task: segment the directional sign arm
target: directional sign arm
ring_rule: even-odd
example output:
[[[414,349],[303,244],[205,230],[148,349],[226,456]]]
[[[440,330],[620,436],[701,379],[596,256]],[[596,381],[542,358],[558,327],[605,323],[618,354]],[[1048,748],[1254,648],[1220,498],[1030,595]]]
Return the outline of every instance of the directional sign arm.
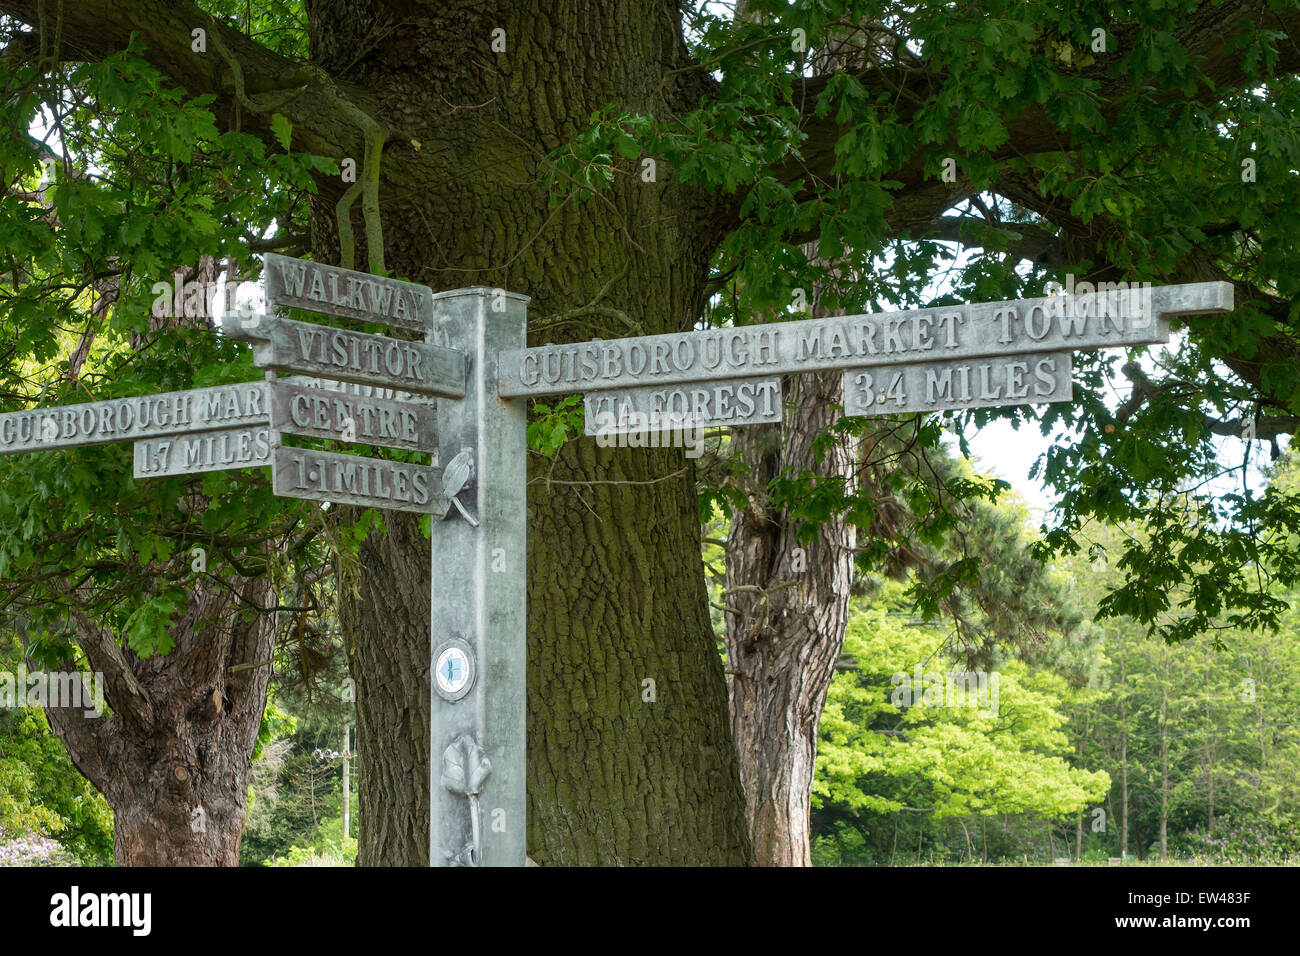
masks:
[[[439,518],[446,514],[449,504],[441,489],[442,470],[434,466],[408,464],[299,448],[277,447],[272,452],[273,491],[276,495],[401,511],[431,514]]]
[[[403,340],[267,315],[244,316],[228,314],[223,320],[222,330],[230,337],[254,343],[254,360],[259,367],[286,372],[297,372],[343,381],[451,398],[464,398],[468,371],[467,353],[429,343]]]
[[[1213,282],[1158,287],[1139,285],[1124,289],[1001,302],[946,306],[900,312],[823,318],[504,351],[499,357],[502,396],[547,395],[596,391],[897,364],[947,361],[1015,353],[1049,353],[1161,343],[1168,339],[1167,316],[1229,311],[1234,301],[1231,283]]]
[[[272,426],[283,433],[316,437],[359,444],[433,452],[437,450],[435,408],[427,402],[399,401],[295,384],[286,379],[269,383]]]
[[[1060,402],[1072,400],[1072,373],[1071,352],[1056,353],[1021,353],[965,359],[956,362],[912,363],[845,371],[843,382],[845,414],[856,416],[870,416]]]
[[[422,285],[339,268],[325,264],[268,253],[264,256],[266,295],[269,310],[285,306],[421,331],[432,329],[434,296],[431,289]]]
[[[148,478],[257,467],[271,464],[275,445],[269,425],[256,426],[140,440],[134,443],[133,474],[134,478]]]
[[[248,342],[262,342],[269,341],[272,327],[279,320],[277,316],[262,313],[227,311],[221,316],[220,325],[222,334],[231,339]]]
[[[1234,288],[1230,282],[1214,281],[1152,287],[1151,291],[1155,311],[1162,317],[1196,314],[1230,312],[1234,307]]]
[[[669,431],[674,429],[748,425],[779,422],[782,415],[782,390],[780,377],[756,379],[715,379],[707,382],[587,392],[584,398],[585,434],[590,435],[611,435],[628,432]]]
[[[63,447],[83,446],[226,429],[238,426],[266,424],[270,418],[265,381],[258,381],[71,405],[50,407],[0,414],[0,454],[40,451]]]

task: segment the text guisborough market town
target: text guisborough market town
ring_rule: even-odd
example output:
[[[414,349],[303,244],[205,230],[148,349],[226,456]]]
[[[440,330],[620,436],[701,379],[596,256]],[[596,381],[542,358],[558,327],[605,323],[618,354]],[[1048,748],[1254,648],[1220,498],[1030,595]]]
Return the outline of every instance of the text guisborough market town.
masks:
[[[536,394],[808,371],[1030,351],[1040,353],[1143,343],[1161,338],[1149,288],[1125,291],[939,308],[931,311],[872,314],[757,325],[703,332],[670,333],[628,340],[587,342],[527,349],[502,355],[502,394]]]

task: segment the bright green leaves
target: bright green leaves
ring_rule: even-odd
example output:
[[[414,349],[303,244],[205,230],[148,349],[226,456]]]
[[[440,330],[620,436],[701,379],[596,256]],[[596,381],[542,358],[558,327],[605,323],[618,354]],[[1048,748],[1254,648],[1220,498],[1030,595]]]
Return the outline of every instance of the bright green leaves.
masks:
[[[271,129],[273,134],[277,140],[287,152],[290,148],[292,124],[283,114],[277,112],[272,115],[271,122]]]
[[[0,138],[0,166],[9,172],[0,206],[0,297],[3,392],[10,397],[3,410],[161,392],[259,377],[247,350],[215,334],[209,321],[222,302],[211,285],[186,302],[186,314],[151,288],[159,280],[172,289],[175,269],[193,270],[203,257],[247,263],[250,237],[264,236],[274,221],[282,228],[302,228],[302,193],[314,191],[313,173],[338,171],[333,159],[271,150],[247,132],[218,132],[209,96],[195,97],[172,87],[133,49],[49,78],[0,68],[6,129],[45,128],[38,112],[45,101],[61,103],[57,127],[47,139],[55,161],[29,136]],[[76,586],[83,611],[142,657],[170,650],[168,631],[187,602],[192,585],[280,573],[260,544],[321,521],[318,508],[272,496],[265,471],[248,470],[146,481],[133,479],[130,442],[0,458],[0,576],[30,633],[66,634],[68,587]],[[83,340],[89,347],[74,380],[67,377],[68,361]],[[43,98],[27,92],[32,84],[45,87]],[[276,135],[291,131],[277,120]]]
[[[839,124],[847,124],[862,112],[871,110],[873,98],[858,77],[844,73],[835,73],[827,79],[825,89],[818,98],[815,108],[815,113],[819,118],[824,118],[834,113],[835,122]]]
[[[952,670],[963,670],[943,628],[916,628],[893,585],[870,608],[852,614],[846,635],[841,668],[832,681],[821,722],[813,807],[868,816],[895,813],[906,807],[931,813],[935,819],[968,815],[1026,813],[1054,819],[1104,797],[1110,783],[1107,774],[1072,767],[1063,758],[1069,747],[1062,708],[1073,695],[1062,678],[1014,659],[1000,659],[992,673],[976,674],[970,692],[960,685],[951,691],[946,684]]]
[[[131,78],[127,77],[122,67],[126,61],[114,61],[110,59],[83,68],[86,72],[80,77],[72,76],[73,82],[91,80],[103,104],[113,110],[122,110],[131,105],[134,96],[138,95],[138,87],[133,87]],[[136,81],[141,77],[137,74]]]
[[[850,501],[844,478],[840,476],[824,477],[807,469],[798,474],[779,477],[769,484],[768,493],[774,505],[779,506],[798,527],[797,537],[800,542],[806,544],[815,538],[818,526],[852,507],[863,520],[869,522],[871,513],[869,503],[864,501]]]
[[[1218,388],[1194,385],[1205,357],[1186,344],[1177,354],[1165,356],[1165,364],[1183,370],[1182,379],[1148,395],[1132,416],[1118,422],[1093,392],[1080,390],[1080,384],[1090,378],[1094,360],[1077,359],[1076,406],[1066,406],[1067,417],[1080,432],[1077,442],[1057,445],[1049,452],[1044,477],[1061,495],[1055,526],[1045,530],[1044,551],[1071,553],[1077,548],[1076,538],[1089,520],[1096,519],[1128,528],[1121,551],[1108,559],[1123,576],[1098,606],[1103,617],[1129,616],[1169,641],[1179,641],[1225,624],[1242,628],[1275,627],[1284,604],[1274,594],[1276,584],[1290,586],[1299,572],[1290,544],[1300,524],[1300,499],[1274,488],[1260,498],[1243,488],[1248,461],[1227,459],[1226,443],[1210,431],[1210,422],[1253,417],[1257,412],[1242,402],[1244,390],[1229,383]]]
[[[1242,37],[1241,48],[1242,65],[1249,75],[1259,77],[1272,75],[1279,57],[1279,45],[1291,43],[1292,39],[1284,31],[1262,28],[1251,21],[1250,25],[1254,28],[1253,34],[1246,34]]]
[[[280,708],[269,696],[261,718],[257,737],[251,758],[255,762],[261,759],[265,748],[278,738],[291,735],[297,730],[298,718]]]
[[[1285,586],[1297,581],[1290,546],[1280,539],[1275,544],[1254,532],[1244,533],[1223,521],[1228,509],[1188,499],[1171,508],[1160,502],[1148,510],[1140,527],[1108,558],[1123,577],[1098,603],[1100,617],[1130,617],[1172,644],[1224,626],[1254,629],[1278,626],[1288,602],[1259,586],[1266,580]],[[1293,536],[1296,528],[1295,518],[1287,514],[1279,498],[1259,503],[1243,498],[1232,503],[1266,523],[1281,519]],[[1297,506],[1295,499],[1285,502],[1288,509]]]
[[[958,211],[966,256],[947,271],[944,301],[989,301],[1042,293],[1043,262],[1080,277],[1101,270],[1107,278],[1170,282],[1216,274],[1268,296],[1273,308],[1240,304],[1234,314],[1186,320],[1191,336],[1146,371],[1160,391],[1116,418],[1131,389],[1114,360],[1076,359],[1076,402],[1035,412],[1044,433],[1060,436],[1045,462],[1045,476],[1063,497],[1051,544],[1068,551],[1078,530],[1092,519],[1151,525],[1126,564],[1130,577],[1111,606],[1180,634],[1221,614],[1266,623],[1271,607],[1247,588],[1264,563],[1288,566],[1284,555],[1252,540],[1265,517],[1286,527],[1285,507],[1263,504],[1238,491],[1246,445],[1209,427],[1300,410],[1300,369],[1290,356],[1300,315],[1298,259],[1300,194],[1300,83],[1292,76],[1268,77],[1283,39],[1262,24],[1224,23],[1225,39],[1252,79],[1220,90],[1201,71],[1207,64],[1181,45],[1192,0],[1164,0],[1124,8],[1098,3],[915,4],[902,12],[883,3],[757,1],[752,21],[732,22],[730,10],[698,14],[688,41],[701,67],[703,95],[686,110],[609,109],[566,149],[555,182],[562,197],[630,182],[647,156],[669,165],[677,182],[743,196],[713,268],[720,289],[705,318],[722,326],[806,315],[813,297],[824,309],[874,310],[937,302],[933,284],[951,249],[927,237],[951,232],[953,209],[918,213],[919,219],[946,217],[932,234],[912,219],[914,200],[934,188],[954,160],[957,190],[988,190]],[[873,517],[842,488],[802,472],[782,476],[772,491],[796,519],[811,525],[835,513]],[[835,71],[818,58],[849,23],[878,60]],[[919,513],[928,542],[953,530],[937,492],[919,486],[900,498]],[[931,609],[968,582],[972,564],[954,561],[936,580]],[[1021,410],[972,412],[967,421],[1030,418]],[[855,27],[878,21],[901,31],[901,37]],[[556,430],[549,422],[534,430],[538,439]],[[1006,253],[1039,259],[1031,268]],[[1258,377],[1247,385],[1232,369]]]
[[[591,127],[572,141],[549,154],[543,174],[543,181],[550,195],[550,207],[555,208],[570,200],[586,201],[613,183],[615,171],[610,140],[615,139],[623,146],[631,139],[608,113],[596,113],[591,118]]]
[[[670,178],[679,182],[705,184],[731,193],[754,180],[758,171],[784,157],[798,138],[796,111],[787,106],[773,109],[769,103],[756,113],[757,102],[745,101],[696,110],[670,122],[658,122],[654,117],[607,108],[592,115],[588,129],[549,155],[543,177],[554,207],[572,198],[582,200],[611,187],[619,176],[648,185]],[[657,164],[666,164],[662,173]]]
[[[200,144],[214,140],[218,134],[212,115],[206,107],[216,98],[210,95],[186,99],[185,91],[164,86],[159,74],[139,57],[139,48],[134,46],[99,62],[79,65],[69,77],[71,85],[82,87],[98,101],[100,117],[113,117],[111,139],[105,146],[109,152],[128,152],[138,143],[158,144],[163,154],[176,162],[190,162]]]
[[[867,110],[854,124],[847,127],[834,146],[838,170],[849,176],[879,178],[889,170],[896,169],[905,162],[917,147],[916,129],[903,124],[889,113]]]
[[[526,430],[528,448],[552,457],[571,437],[583,434],[583,414],[581,396],[571,395],[563,398],[552,405],[539,402],[534,404]]]
[[[156,654],[168,654],[175,645],[169,633],[175,613],[186,604],[184,594],[178,589],[172,589],[150,598],[139,604],[126,620],[122,636],[125,642],[138,657],[146,659]]]
[[[620,129],[614,134],[612,145],[614,149],[624,160],[635,160],[641,155],[642,149],[639,143],[634,137]]]
[[[111,859],[113,839],[112,811],[94,787],[76,770],[59,738],[51,730],[41,707],[0,707],[0,830],[7,831],[6,840],[16,832],[32,829],[56,836],[59,842],[79,854],[75,862],[98,866]],[[67,662],[82,670],[85,662],[77,660],[74,649],[66,645],[47,657],[48,644],[35,637],[24,649],[13,636],[0,636],[0,672],[16,677],[16,690],[25,687],[24,674],[43,668],[56,671],[67,668]]]

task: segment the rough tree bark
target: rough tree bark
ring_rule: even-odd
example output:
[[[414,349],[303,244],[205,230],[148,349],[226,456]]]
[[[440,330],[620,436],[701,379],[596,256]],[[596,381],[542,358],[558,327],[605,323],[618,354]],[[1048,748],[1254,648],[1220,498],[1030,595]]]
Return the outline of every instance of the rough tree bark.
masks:
[[[738,199],[675,183],[662,163],[656,182],[622,174],[602,196],[551,208],[542,180],[546,155],[586,128],[593,112],[609,104],[658,115],[687,112],[713,81],[690,65],[677,4],[663,0],[640,6],[533,0],[416,4],[391,0],[315,0],[307,5],[311,66],[293,64],[186,2],[92,0],[62,7],[60,52],[67,58],[97,59],[122,48],[134,33],[152,63],[192,93],[214,91],[219,122],[261,132],[270,144],[272,111],[293,120],[293,148],[362,162],[368,146],[354,111],[371,117],[386,134],[380,170],[385,259],[389,271],[441,290],[480,284],[529,294],[533,343],[686,329],[702,308],[709,262]],[[532,466],[529,508],[530,854],[541,863],[745,863],[749,853],[735,758],[727,727],[723,678],[710,627],[698,543],[693,466],[679,450],[601,450],[585,439]],[[362,863],[423,864],[427,751],[416,727],[427,725],[427,693],[401,680],[427,681],[427,594],[412,585],[429,561],[427,544],[410,535],[404,545],[370,543],[364,556],[365,587],[349,616],[357,624],[351,658],[359,676],[359,746],[378,786],[359,821]],[[312,254],[337,262],[340,239],[334,209],[346,186],[325,176],[313,205]],[[43,3],[3,0],[0,10],[35,26],[44,18]],[[191,30],[206,29],[208,52],[191,49]],[[33,56],[39,44],[18,38],[12,54]],[[641,700],[646,679],[657,682],[654,703]]]
[[[837,445],[818,464],[810,446],[820,430],[840,416],[831,406],[842,403],[842,376],[836,373],[797,376],[786,382],[787,408],[783,424],[742,429],[733,434],[733,448],[750,471],[750,505],[734,513],[726,550],[726,634],[732,730],[738,752],[755,862],[760,865],[810,866],[809,814],[819,720],[835,665],[842,649],[847,618],[856,529],[837,518],[820,525],[811,543],[800,544],[797,524],[765,502],[764,489],[786,466],[853,482],[857,457],[851,444]]]
[[[239,611],[273,604],[273,591],[265,581],[249,579],[232,591],[196,582],[187,606],[169,633],[176,645],[170,653],[140,660],[118,638],[79,612],[72,614],[78,640],[93,670],[104,675],[104,695],[112,716],[94,717],[77,707],[47,707],[49,723],[68,749],[75,766],[103,793],[114,814],[114,859],[117,866],[238,865],[252,755],[265,703],[275,636],[273,615],[257,614],[243,621]]]
[[[766,502],[768,483],[783,474],[807,471],[846,483],[846,495],[854,491],[857,443],[838,445],[819,463],[812,446],[820,431],[840,416],[831,407],[844,403],[841,373],[786,377],[782,393],[792,396],[779,426],[738,429],[732,438],[733,450],[747,469],[750,505],[734,512],[726,546],[725,641],[729,664],[729,706],[755,864],[771,866],[811,866],[810,802],[815,767],[819,721],[847,627],[856,529],[837,515],[817,529],[813,544],[801,544],[798,524]],[[859,70],[866,66],[866,55],[849,41],[843,48],[814,57],[816,73],[827,74],[853,61]],[[736,18],[753,18],[746,3],[737,3]],[[816,291],[812,315],[844,314],[820,309]],[[815,243],[804,248],[815,259]]]
[[[355,681],[358,752],[365,758],[365,773],[358,791],[359,860],[363,865],[398,864],[416,866],[428,863],[428,818],[429,708],[428,704],[429,648],[418,636],[428,634],[430,626],[429,583],[429,541],[421,533],[415,515],[386,513],[388,533],[371,535],[362,543],[356,597],[343,600],[351,671]],[[389,639],[376,629],[381,618]]]
[[[195,574],[185,607],[167,633],[175,645],[169,653],[141,659],[117,636],[83,611],[86,596],[75,590],[67,591],[73,630],[92,670],[104,676],[101,688],[111,716],[89,714],[81,707],[49,706],[45,710],[49,723],[66,747],[75,766],[99,789],[114,812],[114,859],[117,866],[237,865],[244,825],[252,754],[265,707],[275,641],[274,591],[268,580],[232,578],[226,588]],[[207,284],[216,282],[216,263],[204,256],[195,279]],[[194,325],[204,319],[167,317],[150,319],[151,330],[170,325]],[[185,498],[182,509],[197,515],[207,503],[196,493]],[[92,328],[77,348],[84,357],[95,334]],[[63,671],[75,672],[75,662],[65,661]],[[188,564],[192,555],[183,551],[177,558]],[[191,278],[192,269],[184,268],[182,278]]]
[[[97,714],[64,698],[45,707],[45,716],[79,770],[103,794],[113,812],[113,858],[118,866],[238,866],[254,744],[265,707],[276,629],[274,615],[263,612],[274,605],[274,591],[268,580],[232,578],[226,588],[196,574],[188,587],[188,602],[167,632],[174,645],[170,652],[142,659],[87,611],[91,594],[62,582],[74,635],[99,683],[108,714]],[[99,327],[93,323],[79,342],[68,377],[76,377]],[[217,278],[216,262],[204,255],[198,273],[183,267],[180,275],[211,285]],[[149,318],[149,328],[202,323],[195,317],[166,316]],[[195,492],[178,503],[189,515],[199,514],[208,503]],[[116,288],[104,287],[93,318],[98,324]],[[63,661],[60,671],[75,675],[77,662]],[[192,554],[182,550],[174,559],[189,564]],[[143,337],[130,344],[144,348]]]

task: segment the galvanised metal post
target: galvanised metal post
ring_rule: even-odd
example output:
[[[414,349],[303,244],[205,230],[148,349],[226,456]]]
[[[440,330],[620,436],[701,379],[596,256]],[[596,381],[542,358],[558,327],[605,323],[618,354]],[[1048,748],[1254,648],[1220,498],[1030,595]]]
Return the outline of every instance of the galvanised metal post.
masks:
[[[527,297],[498,289],[472,288],[435,295],[432,343],[461,351],[470,356],[464,399],[438,399],[437,424],[444,496],[452,502],[443,518],[432,518],[431,643],[431,768],[430,865],[525,866],[526,564],[526,399],[500,397],[497,353],[525,346]]]

